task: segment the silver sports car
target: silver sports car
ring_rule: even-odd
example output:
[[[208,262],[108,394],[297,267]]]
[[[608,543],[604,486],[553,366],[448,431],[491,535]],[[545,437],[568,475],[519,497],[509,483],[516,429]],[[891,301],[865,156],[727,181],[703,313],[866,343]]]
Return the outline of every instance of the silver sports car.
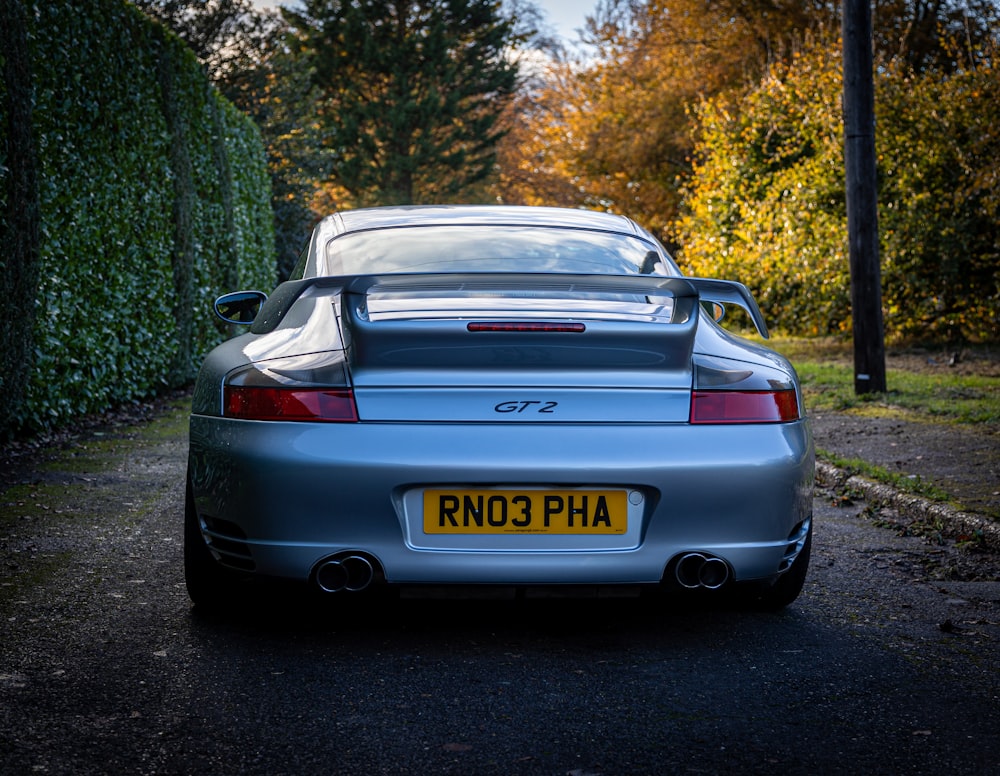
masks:
[[[738,590],[762,606],[781,607],[797,598],[806,577],[812,535],[813,444],[795,371],[781,355],[725,331],[716,322],[727,304],[744,309],[763,337],[768,336],[759,309],[746,288],[736,282],[684,277],[659,241],[626,217],[588,211],[530,207],[440,206],[366,209],[336,213],[317,225],[292,277],[268,296],[255,291],[226,294],[214,305],[221,318],[248,328],[212,351],[203,364],[193,396],[185,526],[185,572],[190,597],[198,604],[223,605],[257,577],[297,580],[330,594],[450,586],[499,586],[513,590]]]

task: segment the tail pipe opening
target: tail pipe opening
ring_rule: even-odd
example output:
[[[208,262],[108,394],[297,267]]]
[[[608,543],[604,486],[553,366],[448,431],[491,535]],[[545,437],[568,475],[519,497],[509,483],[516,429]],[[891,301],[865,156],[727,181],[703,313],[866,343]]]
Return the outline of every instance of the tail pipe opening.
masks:
[[[685,588],[692,589],[702,588],[714,590],[722,587],[728,581],[730,573],[728,564],[722,559],[702,553],[693,552],[682,555],[676,563],[674,571],[678,583]]]
[[[375,580],[377,573],[377,561],[364,555],[358,554],[347,554],[338,556],[322,561],[317,567],[314,575],[315,581],[320,590],[327,593],[350,592],[359,592],[369,587]]]

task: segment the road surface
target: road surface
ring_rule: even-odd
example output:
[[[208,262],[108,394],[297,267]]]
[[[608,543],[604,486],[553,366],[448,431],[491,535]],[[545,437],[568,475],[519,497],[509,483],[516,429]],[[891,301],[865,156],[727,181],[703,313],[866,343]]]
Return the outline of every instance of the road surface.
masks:
[[[192,610],[181,579],[181,522],[185,448],[182,413],[177,410],[149,425],[88,436],[37,462],[37,471],[0,497],[0,766],[2,774],[593,774],[832,773],[1000,774],[1000,590],[996,558],[895,535],[865,513],[865,505],[818,493],[813,569],[800,601],[780,614],[708,604],[638,600],[410,600],[364,607],[339,599],[303,606],[281,601],[219,617]]]

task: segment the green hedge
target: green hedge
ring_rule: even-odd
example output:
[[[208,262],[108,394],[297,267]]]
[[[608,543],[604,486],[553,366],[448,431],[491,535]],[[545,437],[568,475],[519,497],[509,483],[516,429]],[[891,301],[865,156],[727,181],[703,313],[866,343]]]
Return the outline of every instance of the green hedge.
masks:
[[[217,294],[240,287],[270,288],[275,282],[274,235],[264,148],[256,127],[213,91],[192,53],[180,40],[121,0],[0,0],[0,25],[16,32],[1,37],[5,87],[0,94],[0,196],[3,244],[29,243],[17,256],[4,249],[3,291],[17,315],[1,323],[4,341],[27,338],[31,343],[15,358],[4,353],[0,382],[0,435],[43,428],[190,381],[204,352],[226,334],[212,319],[210,303]],[[4,162],[17,143],[24,144],[24,121],[31,121],[31,164],[38,181],[35,195],[19,182],[25,172]],[[35,206],[39,215],[37,236],[26,235],[20,212]],[[25,67],[14,90],[7,61],[24,59]],[[19,46],[15,38],[19,22],[26,32],[27,46]],[[27,117],[20,102],[26,93],[34,104]]]

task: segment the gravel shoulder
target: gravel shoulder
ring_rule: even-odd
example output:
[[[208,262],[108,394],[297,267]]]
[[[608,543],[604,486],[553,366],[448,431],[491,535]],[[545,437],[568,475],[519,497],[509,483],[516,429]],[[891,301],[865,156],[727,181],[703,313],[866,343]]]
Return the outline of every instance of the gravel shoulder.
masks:
[[[893,473],[927,482],[952,496],[964,510],[987,515],[1000,515],[1000,434],[997,429],[984,426],[973,427],[909,421],[896,418],[859,416],[842,413],[824,412],[811,417],[817,447],[844,458],[858,458]]]
[[[816,410],[809,412],[819,457],[817,472],[819,484],[836,486],[842,493],[855,493],[867,499],[877,519],[900,530],[946,540],[984,544],[1000,552],[1000,422],[954,423],[931,413],[944,407],[927,406],[925,414],[893,405],[892,392],[882,400],[843,410]],[[954,351],[936,348],[904,347],[886,351],[886,365],[890,375],[926,375],[941,383],[939,396],[953,395],[957,401],[967,397],[962,388],[947,388],[952,377],[973,377],[984,381],[982,391],[990,392],[990,381],[1000,380],[1000,355],[994,346],[982,345]],[[853,356],[843,342],[818,342],[802,358],[848,367]],[[860,466],[861,476],[853,466],[855,460],[885,472],[876,483]],[[932,493],[928,498],[912,493]]]

